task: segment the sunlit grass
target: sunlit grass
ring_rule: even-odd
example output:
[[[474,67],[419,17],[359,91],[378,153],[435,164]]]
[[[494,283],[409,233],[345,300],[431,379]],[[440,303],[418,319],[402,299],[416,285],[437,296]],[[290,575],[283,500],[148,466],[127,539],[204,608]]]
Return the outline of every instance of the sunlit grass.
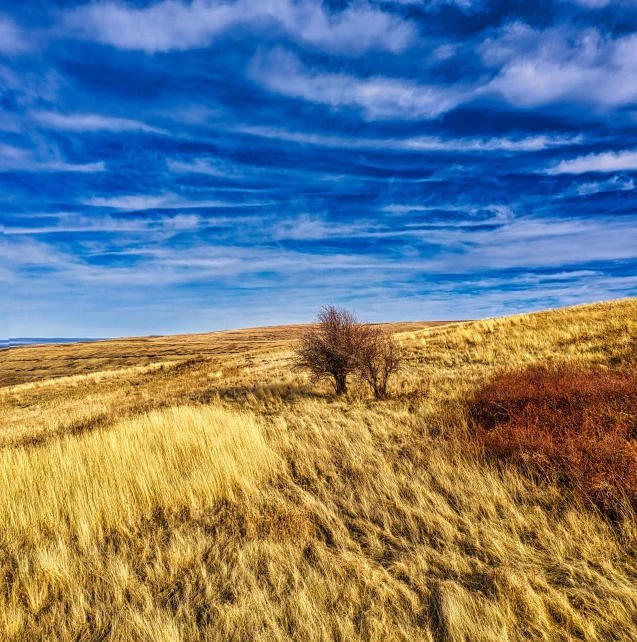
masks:
[[[225,411],[214,407],[175,407],[121,422],[107,430],[97,430],[77,435],[69,435],[33,448],[8,448],[0,451],[0,543],[7,545],[10,540],[25,537],[38,539],[41,533],[55,533],[57,537],[72,538],[85,543],[109,533],[118,526],[134,526],[143,518],[150,518],[154,510],[177,511],[184,508],[197,511],[212,507],[222,499],[232,498],[236,488],[251,488],[272,470],[274,455],[265,442],[252,416]]]

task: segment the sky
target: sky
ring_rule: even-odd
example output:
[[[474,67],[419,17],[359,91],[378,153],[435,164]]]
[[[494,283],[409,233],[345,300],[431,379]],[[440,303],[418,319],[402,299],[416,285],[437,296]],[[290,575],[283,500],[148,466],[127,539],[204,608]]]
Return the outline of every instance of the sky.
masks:
[[[354,0],[194,0],[124,1],[4,0],[0,5],[0,202],[2,236],[0,336],[119,336],[177,333],[310,321],[324,303],[347,307],[367,321],[479,318],[637,295],[637,0]]]

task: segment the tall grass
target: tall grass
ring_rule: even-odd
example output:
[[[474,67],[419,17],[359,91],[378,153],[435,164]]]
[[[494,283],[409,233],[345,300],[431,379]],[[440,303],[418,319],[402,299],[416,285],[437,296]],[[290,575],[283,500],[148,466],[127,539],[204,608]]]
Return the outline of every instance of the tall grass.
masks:
[[[206,509],[223,499],[232,498],[236,488],[250,489],[272,471],[275,459],[253,418],[246,414],[232,413],[213,407],[175,407],[119,423],[110,429],[69,436],[32,448],[3,449],[0,453],[0,546],[18,538],[37,539],[47,533],[86,544],[111,532],[114,528],[135,526],[142,518],[150,518],[154,510]]]

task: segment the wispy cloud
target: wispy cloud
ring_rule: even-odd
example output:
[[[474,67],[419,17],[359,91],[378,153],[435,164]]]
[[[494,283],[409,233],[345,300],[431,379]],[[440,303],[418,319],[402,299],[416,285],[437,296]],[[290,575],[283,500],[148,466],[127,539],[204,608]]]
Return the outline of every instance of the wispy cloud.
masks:
[[[409,282],[421,275],[460,274],[473,278],[482,271],[557,267],[620,259],[633,260],[637,258],[637,227],[629,221],[606,218],[595,220],[565,220],[524,217],[507,221],[495,230],[443,229],[404,230],[414,241],[426,242],[423,253],[393,256],[358,255],[345,251],[330,254],[273,247],[267,245],[239,247],[200,242],[186,247],[155,246],[127,251],[138,259],[133,263],[114,270],[110,265],[87,263],[43,242],[11,242],[8,246],[8,255],[13,267],[36,265],[62,272],[71,280],[103,280],[114,283],[137,277],[144,279],[159,275],[171,282],[197,282],[211,278],[222,278],[234,281],[247,276],[261,281],[263,272],[278,274],[282,283],[292,282],[302,275],[304,279],[321,281],[322,274],[355,272],[370,283],[376,278],[386,279],[386,272],[402,273]],[[290,226],[280,226],[274,236],[304,241],[331,237],[328,223],[308,217],[302,217]],[[355,236],[362,227],[350,226]],[[192,227],[196,222],[186,221],[183,228]],[[337,225],[336,234],[348,232]],[[400,237],[399,231],[391,231],[393,237]]]
[[[500,204],[466,204],[442,203],[434,205],[414,204],[393,204],[383,206],[382,211],[392,214],[434,213],[438,212],[462,214],[457,220],[447,219],[441,222],[439,226],[444,227],[468,227],[489,224],[502,224],[514,218],[514,212],[511,206]]]
[[[55,157],[46,159],[40,158],[30,150],[4,144],[0,144],[0,172],[14,171],[35,172],[56,172],[89,173],[101,172],[105,171],[105,163],[101,161],[85,163],[70,163]]]
[[[161,233],[164,239],[164,232],[179,232],[196,229],[201,223],[201,218],[196,215],[191,215],[178,214],[170,217],[152,218],[117,218],[110,216],[89,216],[72,213],[64,213],[57,215],[48,215],[47,219],[53,219],[47,224],[43,224],[27,226],[12,225],[5,228],[4,233],[8,235],[26,235],[67,234],[71,233],[80,234],[105,233]]]
[[[31,48],[28,39],[19,27],[11,20],[8,17],[0,15],[0,53],[11,55],[23,53]]]
[[[142,122],[132,119],[113,117],[96,114],[64,114],[53,112],[35,112],[31,117],[41,126],[59,130],[75,132],[106,131],[116,132],[133,131],[140,131],[165,134],[164,130],[150,126]]]
[[[60,91],[64,84],[64,79],[58,71],[47,67],[41,70],[35,71],[28,65],[26,69],[12,67],[5,64],[0,64],[0,95],[3,99],[4,103],[3,117],[0,122],[9,117],[23,116],[28,109],[35,108],[41,109],[44,104],[52,104],[59,100]]]
[[[274,239],[279,240],[285,239],[290,240],[316,241],[334,238],[360,238],[373,235],[375,231],[381,229],[382,225],[367,221],[358,221],[350,223],[336,223],[315,215],[304,214],[298,217],[280,221],[274,228],[271,233]]]
[[[173,0],[165,0],[147,7],[133,8],[109,2],[87,5],[66,14],[64,25],[75,33],[123,49],[141,50],[149,53],[205,47],[221,34],[233,28],[243,26],[259,31],[277,29],[298,41],[333,51],[358,52],[370,49],[401,51],[415,35],[415,27],[402,19],[362,3],[358,3],[331,15],[319,0],[272,0],[266,3],[243,0],[224,2],[220,0],[194,0],[190,3]]]
[[[637,151],[627,150],[628,151],[614,152],[594,153],[572,159],[561,161],[546,170],[546,174],[580,174],[590,172],[606,173],[620,171],[637,171]]]
[[[237,131],[257,136],[324,147],[351,149],[379,149],[433,152],[463,152],[472,153],[495,152],[507,152],[512,153],[541,151],[546,149],[583,144],[586,139],[581,135],[553,135],[543,134],[517,137],[495,136],[487,138],[481,137],[459,137],[419,136],[403,138],[374,138],[332,135],[299,131],[291,131],[277,127],[243,126]]]
[[[81,204],[94,207],[110,208],[125,211],[141,211],[157,209],[180,209],[203,208],[226,208],[249,207],[259,207],[265,203],[257,202],[225,201],[204,199],[198,200],[185,198],[173,193],[164,193],[159,195],[139,194],[111,197],[94,197],[80,200]]]
[[[170,171],[177,173],[193,173],[219,177],[238,178],[245,176],[246,170],[218,158],[205,157],[207,158],[197,158],[191,161],[185,162],[172,159],[167,159],[167,166]]]
[[[634,179],[624,176],[617,175],[610,178],[604,181],[596,181],[583,183],[573,186],[572,190],[581,196],[585,196],[604,192],[623,191],[631,191],[637,188],[637,183]]]

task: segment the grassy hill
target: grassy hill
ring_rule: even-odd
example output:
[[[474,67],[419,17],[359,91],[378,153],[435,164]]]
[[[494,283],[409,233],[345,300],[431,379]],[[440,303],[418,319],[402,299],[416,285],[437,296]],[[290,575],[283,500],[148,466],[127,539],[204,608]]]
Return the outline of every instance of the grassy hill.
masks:
[[[613,367],[629,363],[637,334],[637,299],[531,314],[446,325],[394,324],[407,356],[405,369],[395,381],[390,401],[376,402],[355,385],[347,399],[335,399],[327,387],[311,386],[303,374],[291,369],[292,346],[300,327],[271,328],[178,337],[143,338],[84,344],[16,348],[0,352],[0,588],[0,640],[190,641],[199,640],[403,640],[408,641],[637,640],[637,520],[630,516],[613,522],[584,504],[566,487],[487,460],[472,444],[472,428],[467,419],[467,399],[497,370],[541,363],[574,363]]]

